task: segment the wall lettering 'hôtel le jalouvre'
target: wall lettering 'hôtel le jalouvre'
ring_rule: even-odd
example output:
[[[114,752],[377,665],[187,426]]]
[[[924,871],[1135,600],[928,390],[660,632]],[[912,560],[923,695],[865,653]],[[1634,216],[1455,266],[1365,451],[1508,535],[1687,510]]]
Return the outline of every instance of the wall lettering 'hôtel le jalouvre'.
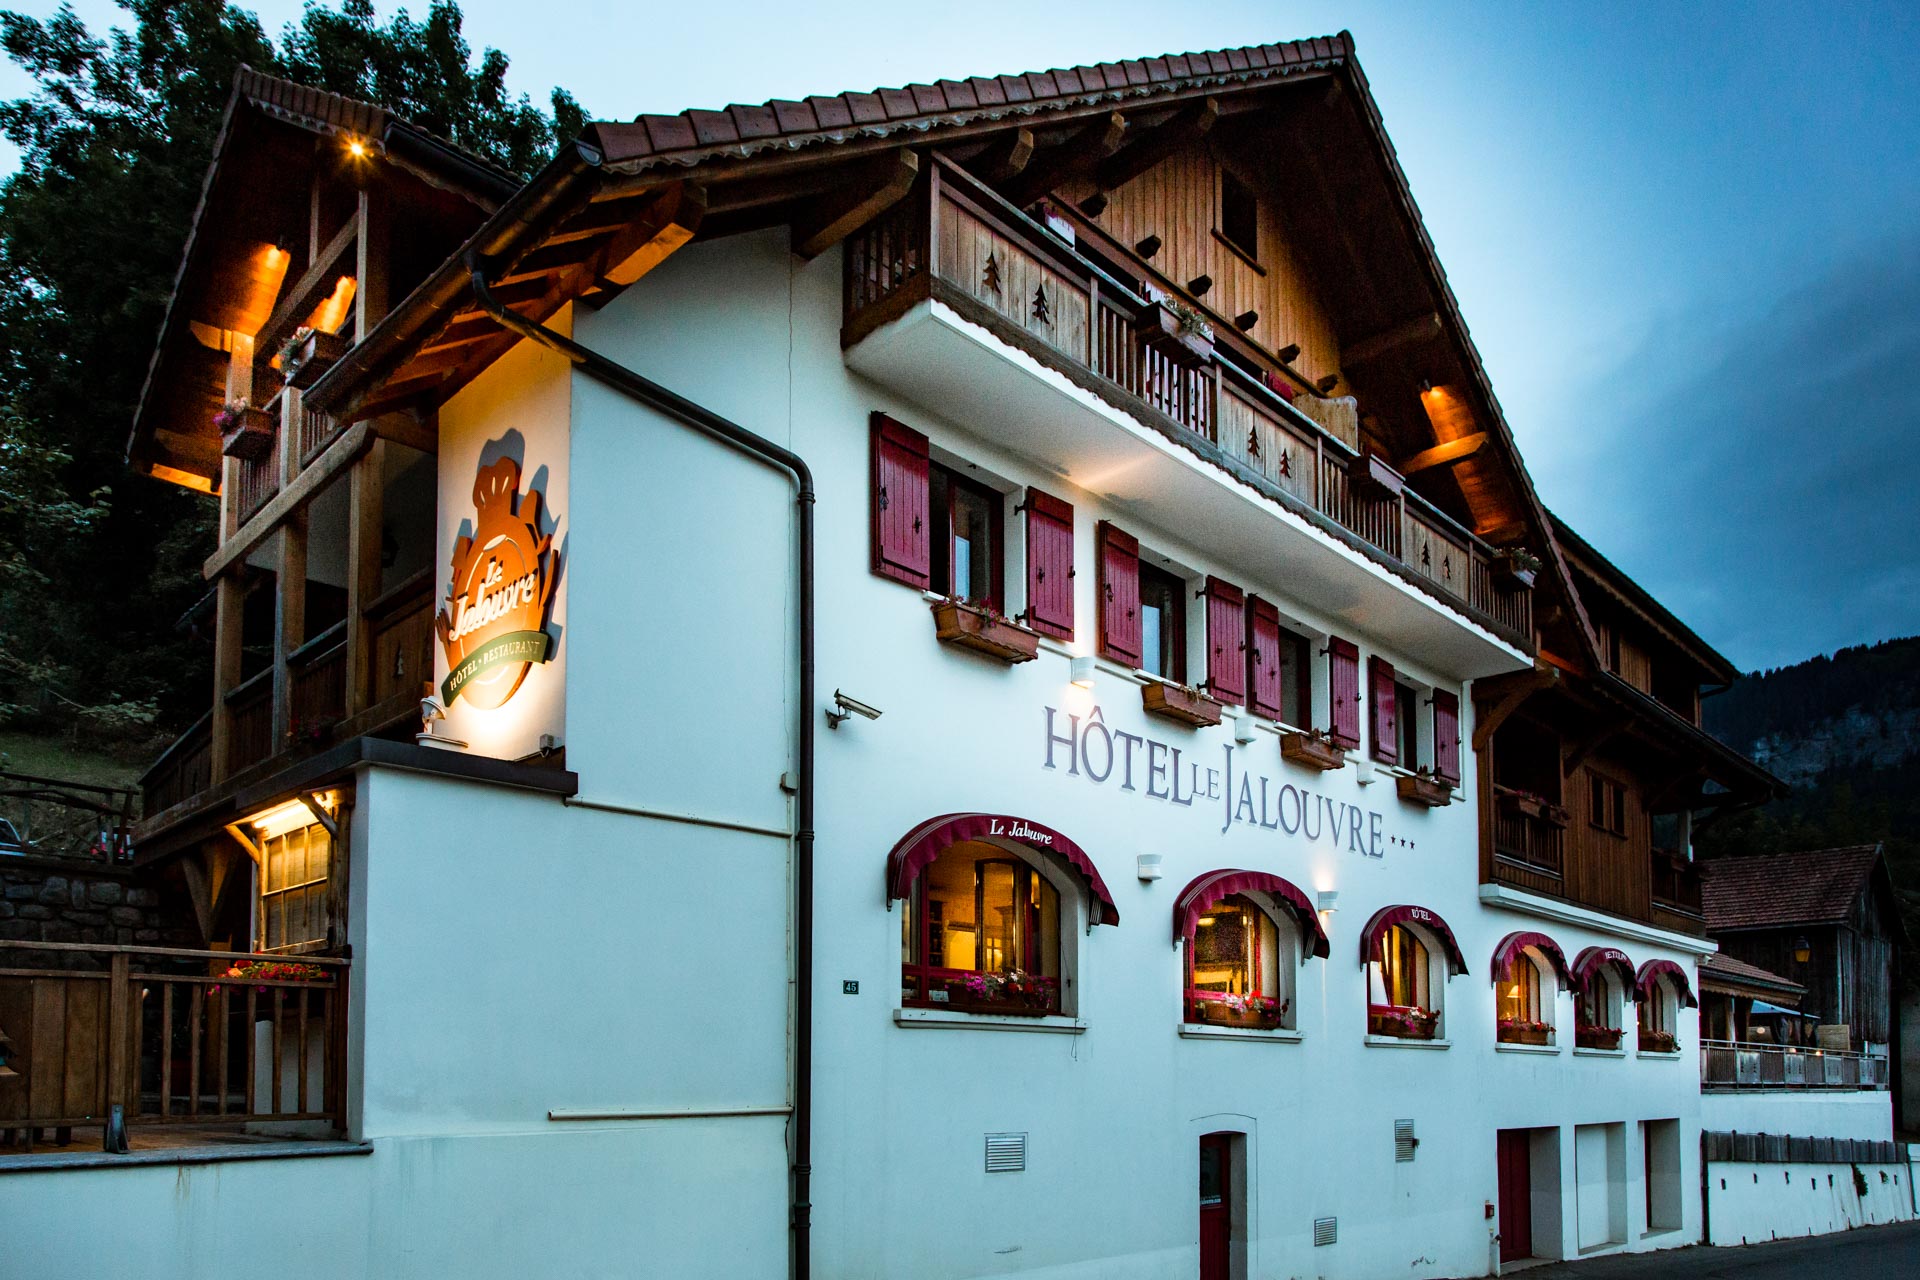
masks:
[[[1345,35],[1293,43],[596,124],[526,184],[375,108],[245,71],[238,77],[130,439],[134,468],[217,501],[220,540],[209,560],[212,707],[148,772],[139,864],[191,887],[205,949],[273,954],[288,966],[210,991],[209,965],[123,959],[146,976],[102,1005],[112,1088],[134,1130],[175,1135],[124,1168],[9,1180],[22,1248],[72,1251],[90,1214],[138,1245],[152,1275],[206,1275],[267,1260],[284,1275],[1435,1276],[1483,1274],[1512,1259],[1698,1240],[1701,1106],[1694,986],[1705,940],[1691,830],[1779,784],[1699,729],[1699,691],[1732,679],[1731,666],[1540,505]]]

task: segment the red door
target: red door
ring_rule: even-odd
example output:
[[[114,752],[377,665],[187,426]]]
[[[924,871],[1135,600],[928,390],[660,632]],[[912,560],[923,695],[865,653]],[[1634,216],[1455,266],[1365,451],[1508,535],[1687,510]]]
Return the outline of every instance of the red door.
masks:
[[[1501,1263],[1532,1257],[1529,1132],[1525,1130],[1502,1130],[1497,1132],[1498,1154],[1498,1202]]]
[[[1200,1138],[1199,1208],[1200,1280],[1230,1280],[1231,1203],[1230,1170],[1230,1134],[1210,1134]]]

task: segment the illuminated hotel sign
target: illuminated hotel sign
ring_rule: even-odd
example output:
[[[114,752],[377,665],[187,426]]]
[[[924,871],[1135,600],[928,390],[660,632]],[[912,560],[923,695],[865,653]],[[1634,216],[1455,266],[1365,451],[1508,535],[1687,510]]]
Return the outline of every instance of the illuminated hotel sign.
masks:
[[[544,628],[558,566],[549,535],[539,533],[540,493],[519,494],[520,464],[512,458],[503,458],[479,470],[473,490],[475,516],[473,536],[460,536],[454,548],[446,603],[436,618],[436,630],[444,647],[450,671],[440,688],[445,705],[463,696],[474,709],[499,708],[515,694],[532,664],[548,661],[553,639]]]
[[[1098,705],[1084,716],[1045,706],[1045,767],[1103,786],[1113,782],[1120,789],[1175,806],[1210,811],[1220,816],[1222,835],[1238,824],[1310,841],[1330,840],[1336,848],[1374,859],[1383,858],[1389,847],[1412,849],[1415,842],[1382,830],[1385,815],[1235,766],[1234,746],[1225,744],[1219,768],[1192,758],[1179,747],[1144,735],[1109,728]]]

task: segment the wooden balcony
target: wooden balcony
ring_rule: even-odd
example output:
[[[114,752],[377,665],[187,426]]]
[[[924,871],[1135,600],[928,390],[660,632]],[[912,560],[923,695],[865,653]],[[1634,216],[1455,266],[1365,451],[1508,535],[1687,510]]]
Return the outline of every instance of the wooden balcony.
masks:
[[[1144,269],[1139,281],[1121,279],[948,163],[936,160],[930,181],[847,241],[842,345],[850,348],[921,303],[933,299],[1167,436],[1422,588],[1425,592],[1527,651],[1532,649],[1531,589],[1500,582],[1494,549],[1408,489],[1364,488],[1352,478],[1363,465],[1356,436],[1316,395],[1303,389],[1290,401],[1271,387],[1297,379],[1222,322],[1215,322],[1212,358],[1198,357],[1165,340],[1163,307],[1142,289],[1178,296]]]
[[[1889,1060],[1848,1052],[1803,1047],[1728,1041],[1701,1041],[1701,1087],[1707,1091],[1772,1090],[1883,1090],[1889,1088]]]
[[[1697,865],[1676,851],[1655,848],[1650,851],[1651,871],[1651,896],[1655,908],[1696,917],[1703,917],[1701,878]]]
[[[222,952],[48,943],[0,943],[0,1027],[10,1042],[0,1078],[0,1138],[31,1151],[36,1142],[73,1140],[72,1129],[104,1128],[115,1105],[121,1106],[134,1147],[157,1128],[259,1132],[323,1138],[345,1130],[346,1004],[349,961],[320,955],[294,957],[296,976],[227,977],[228,967],[253,961],[279,965],[289,957]]]
[[[1563,875],[1563,843],[1568,820],[1565,810],[1541,800],[1495,787],[1496,803],[1492,819],[1495,857],[1538,874],[1559,878]]]

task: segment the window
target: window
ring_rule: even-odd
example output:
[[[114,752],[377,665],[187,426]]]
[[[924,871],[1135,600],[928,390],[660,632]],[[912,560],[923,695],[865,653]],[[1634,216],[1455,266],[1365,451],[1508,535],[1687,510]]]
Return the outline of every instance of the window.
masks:
[[[1639,1002],[1638,1047],[1641,1052],[1674,1052],[1677,1047],[1677,1002],[1669,982],[1664,977],[1655,979]]]
[[[1294,729],[1311,728],[1311,671],[1309,663],[1310,641],[1282,625],[1277,606],[1254,595],[1247,597],[1247,707],[1256,714],[1274,719]]]
[[[1407,1039],[1433,1039],[1439,1019],[1436,978],[1445,972],[1443,960],[1437,966],[1426,943],[1408,925],[1390,925],[1380,936],[1369,972],[1369,1033]]]
[[[1061,1011],[1061,909],[1058,889],[1032,865],[994,845],[963,841],[944,850],[919,874],[904,905],[902,919],[902,1001],[909,1007],[949,1008],[973,1012],[1039,1015]]]
[[[1248,257],[1258,261],[1259,256],[1258,233],[1258,201],[1252,189],[1239,179],[1223,170],[1221,174],[1221,213],[1220,230],[1223,237]]]
[[[1000,609],[1004,602],[1002,541],[1003,503],[1000,494],[944,465],[933,463],[930,470],[930,501],[932,525],[931,589],[935,592]]]
[[[1282,722],[1299,730],[1311,728],[1313,720],[1310,655],[1312,642],[1305,636],[1283,629],[1280,635],[1280,646],[1282,673]]]
[[[1142,562],[1139,568],[1139,599],[1141,635],[1139,669],[1175,683],[1184,683],[1186,678],[1185,597],[1184,583],[1172,574]]]
[[[1294,1017],[1291,983],[1297,940],[1291,921],[1282,926],[1270,912],[1246,894],[1234,894],[1210,905],[1197,921],[1186,948],[1185,1018],[1187,1022],[1265,1028],[1292,1027]]]
[[[1621,1024],[1623,990],[1616,975],[1605,967],[1597,967],[1588,973],[1576,992],[1576,1044],[1582,1048],[1618,1049],[1622,1035]]]
[[[1421,763],[1418,741],[1418,727],[1417,710],[1419,699],[1418,692],[1410,685],[1396,682],[1393,688],[1398,761],[1403,768],[1414,769]]]
[[[332,842],[325,828],[313,823],[261,838],[259,944],[262,951],[309,950],[329,944],[331,925],[328,897]]]
[[[1537,962],[1524,949],[1515,953],[1497,987],[1497,1038],[1504,1043],[1550,1044],[1553,1038],[1552,1011],[1553,989],[1547,985]]]
[[[1626,792],[1622,784],[1589,772],[1589,819],[1592,826],[1618,836],[1627,835]]]

